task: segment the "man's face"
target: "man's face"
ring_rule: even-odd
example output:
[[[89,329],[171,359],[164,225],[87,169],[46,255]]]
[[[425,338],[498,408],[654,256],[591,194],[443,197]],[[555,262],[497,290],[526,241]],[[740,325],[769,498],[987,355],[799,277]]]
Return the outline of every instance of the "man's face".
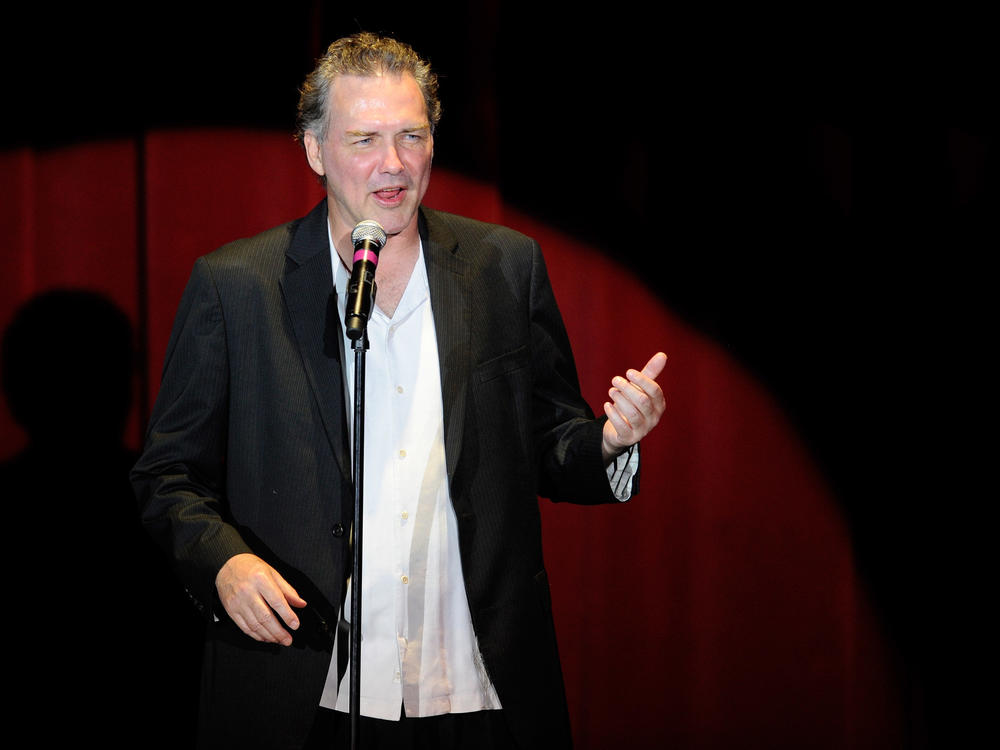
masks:
[[[405,232],[415,234],[417,210],[429,183],[433,150],[433,140],[423,97],[412,74],[398,76],[340,76],[332,83],[328,104],[327,133],[322,143],[311,132],[305,135],[306,154],[312,170],[325,177],[334,238],[349,234],[358,221],[372,219],[380,223],[390,237]]]

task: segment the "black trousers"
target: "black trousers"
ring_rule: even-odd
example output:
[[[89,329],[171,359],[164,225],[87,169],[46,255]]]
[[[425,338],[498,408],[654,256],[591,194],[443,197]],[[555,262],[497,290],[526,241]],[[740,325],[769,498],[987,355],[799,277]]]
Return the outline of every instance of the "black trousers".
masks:
[[[360,716],[358,750],[514,750],[515,746],[501,709],[451,714],[428,717],[402,717],[398,722]],[[304,750],[348,750],[351,746],[350,716],[345,713],[320,708],[314,726]]]

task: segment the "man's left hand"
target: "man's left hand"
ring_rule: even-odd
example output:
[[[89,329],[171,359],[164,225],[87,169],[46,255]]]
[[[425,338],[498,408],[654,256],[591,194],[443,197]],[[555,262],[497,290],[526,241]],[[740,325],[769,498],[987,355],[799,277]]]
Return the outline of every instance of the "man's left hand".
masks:
[[[665,409],[665,395],[656,380],[664,368],[667,358],[664,353],[659,352],[652,357],[641,371],[629,369],[624,376],[617,376],[612,379],[612,386],[609,392],[610,401],[604,403],[604,410],[608,418],[603,430],[602,452],[606,464],[625,450],[647,436],[659,421]]]

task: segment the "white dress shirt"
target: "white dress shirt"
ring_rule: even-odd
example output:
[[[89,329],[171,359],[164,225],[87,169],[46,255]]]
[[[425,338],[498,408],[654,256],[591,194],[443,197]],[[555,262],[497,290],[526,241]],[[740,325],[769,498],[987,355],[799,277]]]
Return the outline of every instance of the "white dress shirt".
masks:
[[[414,717],[501,708],[500,701],[485,669],[473,629],[460,560],[456,515],[450,498],[445,461],[443,411],[437,344],[422,245],[411,276],[391,319],[375,304],[367,326],[369,349],[365,358],[365,420],[362,572],[361,715],[396,721],[403,706],[407,716]],[[344,350],[344,369],[349,430],[353,430],[354,350],[344,331],[343,306],[350,274],[330,241]],[[349,668],[338,686],[336,647],[320,705],[349,712]],[[617,499],[627,501],[638,456],[636,450],[608,468]],[[350,584],[344,601],[350,602]]]
[[[360,710],[364,716],[398,720],[403,705],[407,716],[425,716],[500,708],[500,702],[484,668],[475,637],[462,574],[455,513],[449,494],[444,450],[443,413],[437,345],[422,247],[408,284],[391,319],[375,305],[367,326],[369,349],[365,358],[365,411],[361,681]],[[349,670],[338,690],[334,657],[321,705],[349,711]],[[354,352],[346,333],[344,365],[349,426],[353,426]],[[345,300],[349,272],[333,250],[334,281],[340,302]],[[344,332],[342,303],[338,307]]]

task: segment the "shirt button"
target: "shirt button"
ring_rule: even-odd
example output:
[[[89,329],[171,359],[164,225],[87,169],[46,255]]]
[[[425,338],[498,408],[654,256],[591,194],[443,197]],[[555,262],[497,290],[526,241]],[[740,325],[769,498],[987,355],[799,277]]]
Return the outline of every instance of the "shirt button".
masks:
[[[408,511],[403,511],[401,514],[401,518],[404,520],[408,519]]]
[[[408,584],[409,578],[408,580],[408,576],[404,575],[401,578],[402,583],[404,584]]]
[[[397,393],[402,394],[404,391],[403,387],[398,385],[396,389]]]
[[[341,537],[344,533],[344,526],[340,523],[335,523],[331,530],[332,534],[336,537]]]
[[[399,451],[399,457],[402,459],[406,457],[406,450],[404,449]]]

